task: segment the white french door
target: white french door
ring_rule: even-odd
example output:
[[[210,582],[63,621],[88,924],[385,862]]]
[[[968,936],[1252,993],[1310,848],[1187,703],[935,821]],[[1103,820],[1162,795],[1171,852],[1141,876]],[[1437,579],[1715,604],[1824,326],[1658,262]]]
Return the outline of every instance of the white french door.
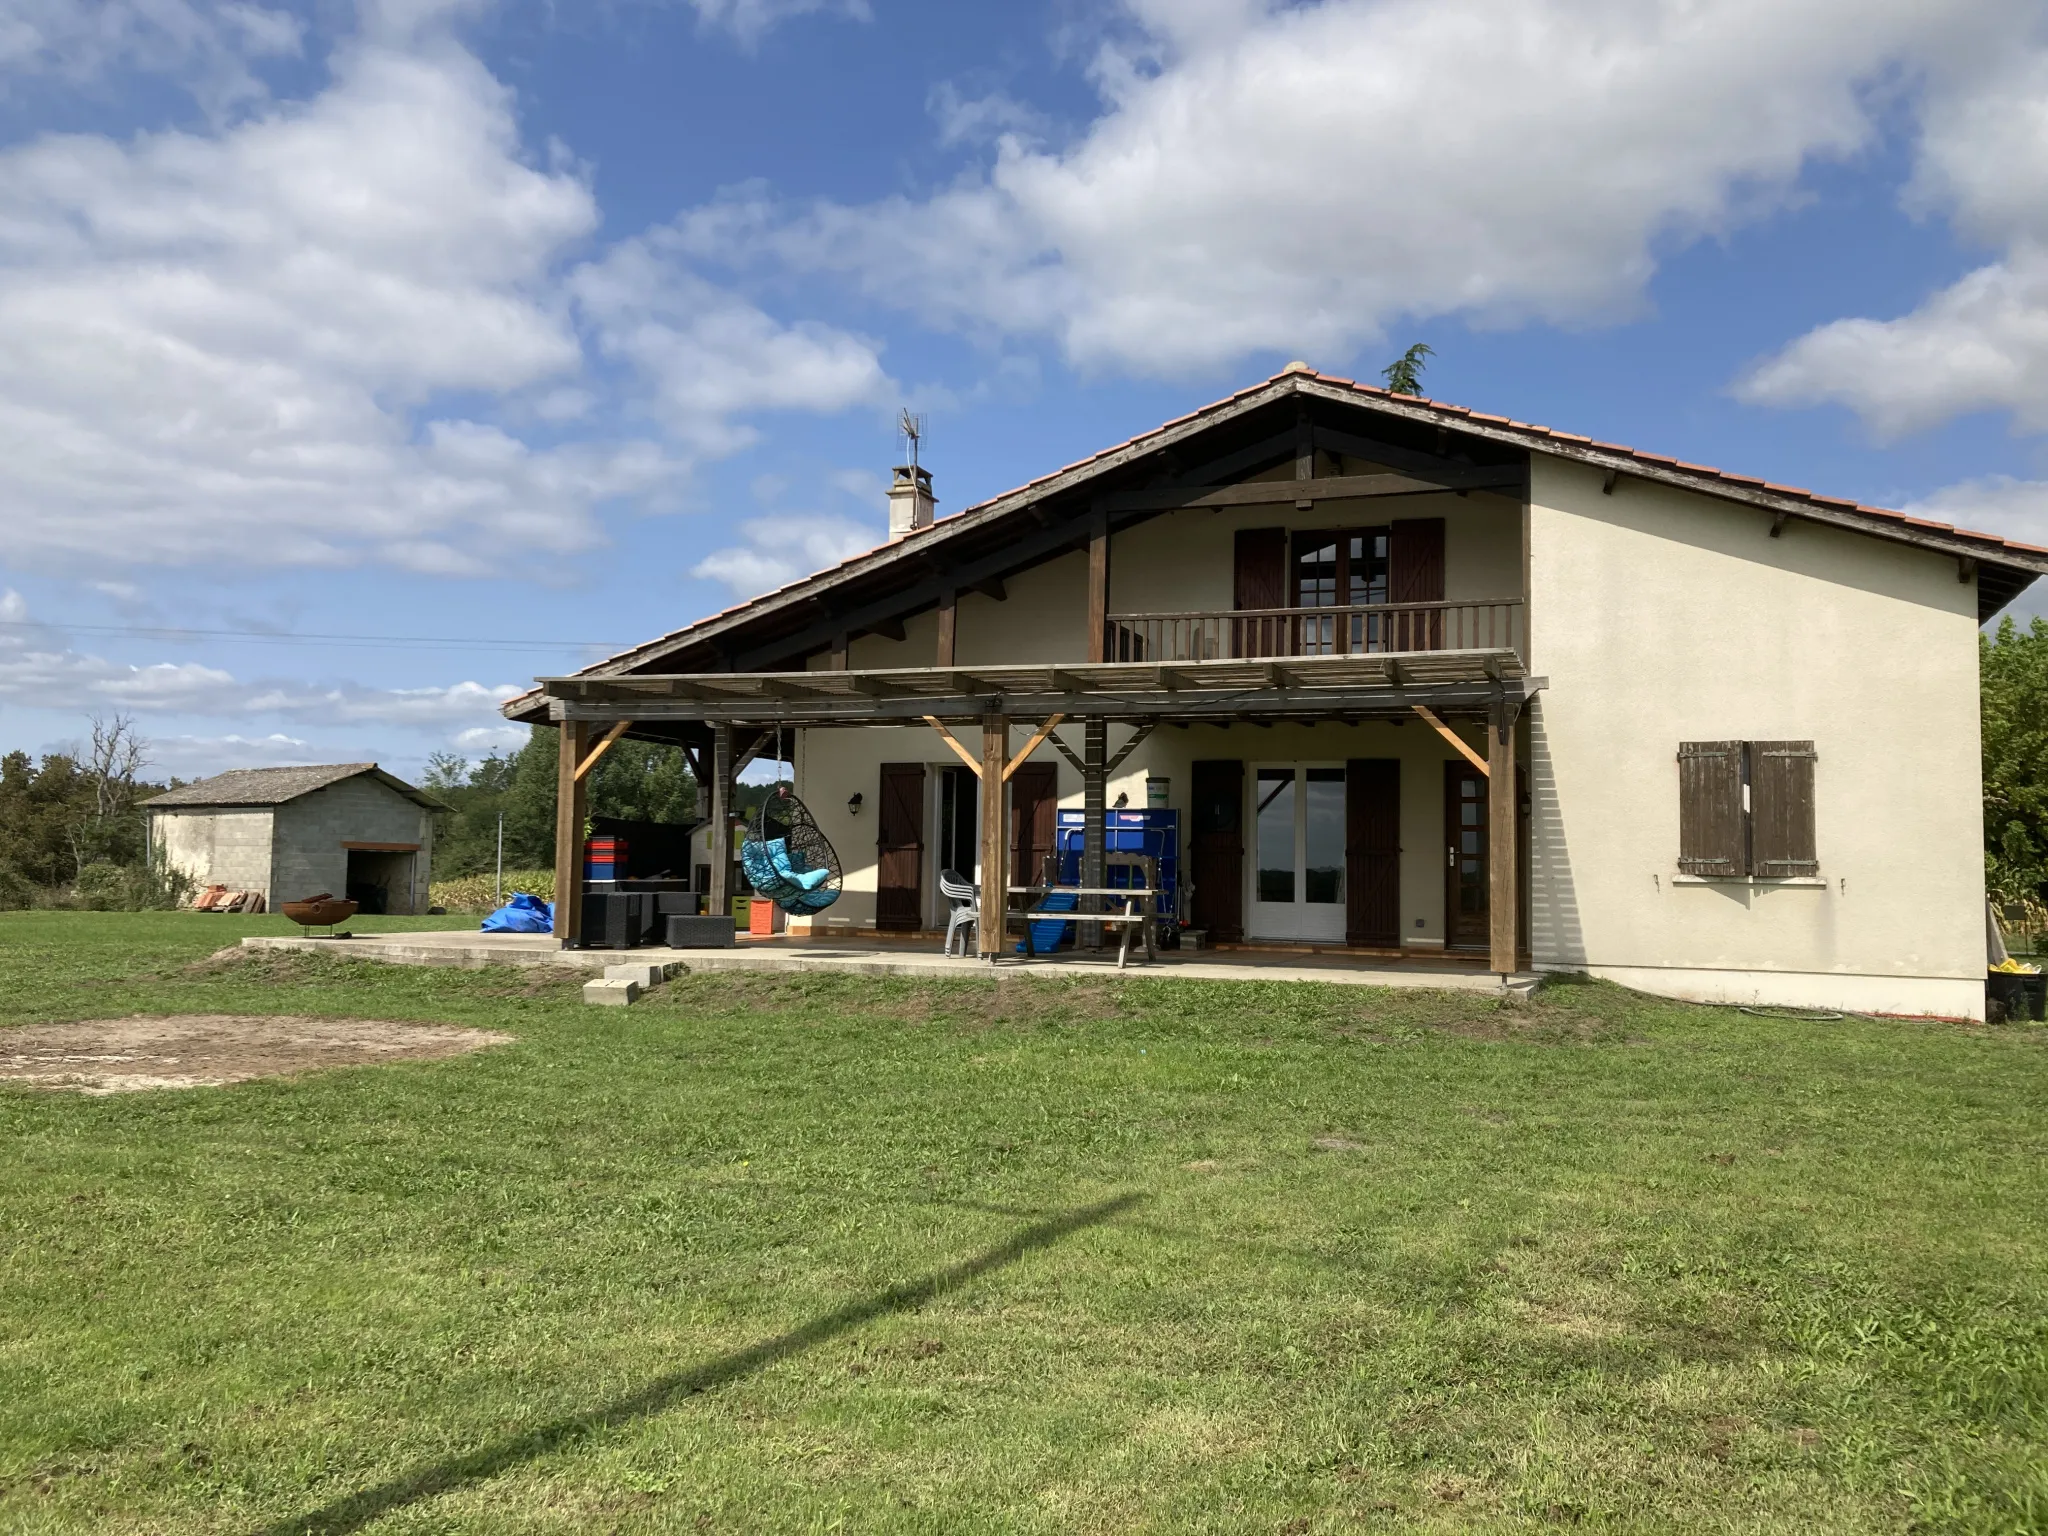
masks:
[[[1340,943],[1346,930],[1345,881],[1345,769],[1339,764],[1254,764],[1250,782],[1253,836],[1249,933],[1250,937]]]

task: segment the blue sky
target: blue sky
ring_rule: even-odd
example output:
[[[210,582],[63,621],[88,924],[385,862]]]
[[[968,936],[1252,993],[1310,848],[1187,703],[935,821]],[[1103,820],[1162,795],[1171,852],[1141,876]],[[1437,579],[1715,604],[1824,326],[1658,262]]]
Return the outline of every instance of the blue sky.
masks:
[[[305,7],[196,0],[0,0],[0,749],[50,750],[81,737],[92,713],[133,713],[164,773],[366,757],[411,774],[432,751],[507,744],[493,702],[511,688],[693,619],[878,540],[897,408],[922,411],[943,514],[1305,359],[1362,378],[1415,339],[1434,346],[1428,391],[1476,407],[2048,544],[2048,21],[2038,0],[1321,0],[1104,0],[963,7],[898,0],[329,0]]]

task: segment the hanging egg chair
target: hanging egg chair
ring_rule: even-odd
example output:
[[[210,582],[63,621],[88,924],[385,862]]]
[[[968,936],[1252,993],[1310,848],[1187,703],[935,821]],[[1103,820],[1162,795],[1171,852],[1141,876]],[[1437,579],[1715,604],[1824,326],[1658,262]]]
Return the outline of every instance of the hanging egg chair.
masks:
[[[784,912],[797,916],[816,915],[837,900],[843,885],[843,873],[835,851],[808,810],[787,784],[777,784],[764,799],[749,828],[749,835],[739,851],[743,872],[757,894],[776,903]]]

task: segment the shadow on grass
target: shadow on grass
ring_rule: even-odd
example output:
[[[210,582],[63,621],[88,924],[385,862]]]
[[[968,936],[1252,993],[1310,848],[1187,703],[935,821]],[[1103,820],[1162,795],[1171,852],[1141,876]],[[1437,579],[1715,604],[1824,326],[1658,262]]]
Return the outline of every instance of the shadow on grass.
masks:
[[[1097,1225],[1143,1202],[1143,1194],[1128,1193],[1028,1226],[1007,1241],[962,1262],[849,1304],[787,1333],[656,1380],[637,1391],[582,1414],[561,1418],[510,1438],[427,1466],[410,1474],[345,1497],[319,1509],[260,1527],[258,1536],[343,1536],[399,1509],[490,1477],[600,1432],[663,1412],[681,1399],[733,1382],[884,1315],[914,1309],[1092,1225]]]

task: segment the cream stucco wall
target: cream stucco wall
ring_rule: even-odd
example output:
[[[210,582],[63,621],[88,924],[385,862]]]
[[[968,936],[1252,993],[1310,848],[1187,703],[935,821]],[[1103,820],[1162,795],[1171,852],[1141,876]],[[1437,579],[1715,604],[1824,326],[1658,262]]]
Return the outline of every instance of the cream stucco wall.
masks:
[[[1529,670],[1549,681],[1527,720],[1532,779],[1532,946],[1539,966],[1581,968],[1651,990],[1707,1000],[1822,1005],[1886,1012],[1982,1016],[1984,957],[1975,583],[1959,581],[1955,559],[1801,521],[1772,539],[1770,514],[1625,477],[1605,496],[1599,471],[1538,455],[1532,470]],[[1678,743],[1720,739],[1813,739],[1819,878],[1811,883],[1699,882],[1678,878]]]
[[[216,883],[235,890],[261,891],[269,902],[273,900],[271,858],[274,816],[269,808],[220,808],[196,807],[185,809],[166,808],[148,813],[152,840],[167,867],[182,870],[200,887]]]
[[[1118,614],[1229,610],[1234,604],[1234,538],[1241,529],[1284,527],[1291,529],[1379,527],[1400,519],[1442,517],[1446,525],[1445,597],[1451,601],[1516,597],[1522,586],[1519,502],[1483,492],[1462,497],[1442,494],[1320,502],[1303,510],[1286,503],[1165,513],[1115,534],[1112,544],[1109,608]],[[1371,466],[1348,462],[1340,468],[1346,474],[1371,472]],[[1273,474],[1256,478],[1270,480],[1292,477]]]

